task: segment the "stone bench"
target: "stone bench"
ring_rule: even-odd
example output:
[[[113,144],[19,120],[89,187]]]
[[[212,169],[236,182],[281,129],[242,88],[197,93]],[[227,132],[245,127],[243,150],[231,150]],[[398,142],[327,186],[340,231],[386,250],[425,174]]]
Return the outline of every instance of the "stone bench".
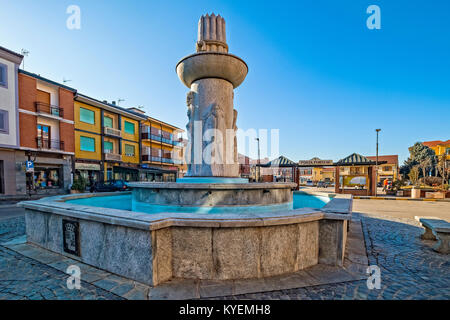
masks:
[[[421,225],[425,228],[425,232],[421,235],[421,239],[428,240],[438,240],[437,244],[434,246],[434,250],[438,252],[446,254],[450,253],[450,248],[449,244],[450,238],[450,223],[446,221],[442,220],[421,218],[420,221]]]

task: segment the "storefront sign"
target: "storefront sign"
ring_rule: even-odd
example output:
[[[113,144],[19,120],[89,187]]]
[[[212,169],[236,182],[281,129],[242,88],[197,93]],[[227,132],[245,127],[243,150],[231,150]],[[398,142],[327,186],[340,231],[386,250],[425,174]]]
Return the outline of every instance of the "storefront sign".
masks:
[[[73,255],[80,256],[79,243],[79,222],[66,220],[62,219],[63,235],[63,247],[64,251],[68,253]]]
[[[33,173],[34,171],[34,162],[32,161],[26,161],[26,172],[29,173],[27,172]]]
[[[85,170],[100,171],[100,164],[96,164],[82,163],[75,163],[75,169],[78,170]]]
[[[300,165],[333,165],[333,160],[301,160],[297,163]]]

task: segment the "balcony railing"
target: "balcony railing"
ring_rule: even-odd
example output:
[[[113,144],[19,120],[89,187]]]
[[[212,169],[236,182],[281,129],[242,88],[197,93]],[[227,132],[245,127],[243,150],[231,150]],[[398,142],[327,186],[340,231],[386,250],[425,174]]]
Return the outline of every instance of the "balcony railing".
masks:
[[[159,135],[149,134],[151,133],[145,132],[141,132],[141,139],[144,140],[151,140],[168,144],[174,146],[183,146],[183,139],[174,140],[165,138]]]
[[[105,160],[108,161],[122,161],[122,155],[109,152],[105,152],[104,154],[105,156]]]
[[[161,157],[150,156],[152,155],[147,154],[143,154],[142,157],[142,161],[160,162],[161,162],[162,157],[161,159]]]
[[[120,130],[108,127],[104,127],[104,134],[107,135],[118,137],[121,137],[122,135],[122,134]]]
[[[143,154],[142,157],[142,161],[155,162],[170,164],[182,164],[182,160],[169,158],[159,157],[152,156],[147,154]]]
[[[37,101],[36,103],[35,101],[36,112],[38,113],[52,115],[54,116],[63,118],[64,116],[64,112],[63,108],[49,104]]]
[[[57,150],[64,151],[64,142],[59,140],[55,140],[38,137],[36,139],[37,144],[37,148],[40,149],[53,150]]]

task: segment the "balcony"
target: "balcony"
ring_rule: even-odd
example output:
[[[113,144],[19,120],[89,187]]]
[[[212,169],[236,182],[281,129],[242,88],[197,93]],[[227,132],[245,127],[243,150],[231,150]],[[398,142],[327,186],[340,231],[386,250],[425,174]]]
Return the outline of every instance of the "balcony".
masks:
[[[40,137],[37,137],[36,140],[37,144],[37,148],[43,150],[55,150],[64,151],[64,142],[59,140],[53,140]]]
[[[155,162],[161,162],[161,157],[152,156],[148,154],[143,154],[142,157],[142,161]]]
[[[104,127],[104,134],[107,135],[117,137],[121,138],[122,134],[120,130],[108,127]]]
[[[142,157],[142,161],[145,162],[156,162],[164,164],[172,164],[179,165],[183,164],[183,161],[179,159],[168,158],[162,157],[157,157],[146,154],[143,154]]]
[[[122,161],[122,155],[109,152],[105,152],[104,154],[106,162],[107,161]]]
[[[51,115],[51,116],[63,118],[64,116],[64,112],[63,108],[45,103],[36,101],[35,104],[36,112],[41,115]]]
[[[173,146],[177,146],[182,147],[184,144],[184,140],[182,139],[175,140],[171,139],[164,138],[164,136],[151,134],[147,132],[141,132],[141,139],[144,140],[150,140],[158,142],[160,142]]]

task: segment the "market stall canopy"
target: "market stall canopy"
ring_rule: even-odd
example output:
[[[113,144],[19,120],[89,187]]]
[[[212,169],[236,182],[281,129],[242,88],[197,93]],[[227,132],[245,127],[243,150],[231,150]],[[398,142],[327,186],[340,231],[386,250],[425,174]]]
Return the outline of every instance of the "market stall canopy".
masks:
[[[333,164],[336,166],[356,166],[367,165],[371,166],[372,165],[376,165],[377,163],[376,161],[369,160],[369,159],[359,154],[355,153],[354,153],[342,159],[335,163]],[[388,161],[379,161],[378,160],[378,165],[386,163]]]
[[[297,167],[298,165],[297,163],[283,156],[281,156],[265,164],[259,164],[256,166],[265,167]]]

